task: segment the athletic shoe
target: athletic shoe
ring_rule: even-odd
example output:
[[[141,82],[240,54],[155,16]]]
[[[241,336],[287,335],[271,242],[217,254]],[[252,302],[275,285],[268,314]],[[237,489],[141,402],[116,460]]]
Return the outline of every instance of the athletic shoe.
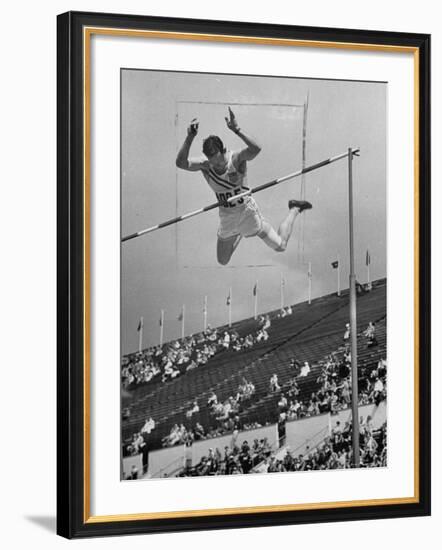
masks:
[[[300,212],[313,208],[311,203],[307,201],[297,200],[291,199],[293,200],[289,200],[288,205],[288,209],[298,208]]]

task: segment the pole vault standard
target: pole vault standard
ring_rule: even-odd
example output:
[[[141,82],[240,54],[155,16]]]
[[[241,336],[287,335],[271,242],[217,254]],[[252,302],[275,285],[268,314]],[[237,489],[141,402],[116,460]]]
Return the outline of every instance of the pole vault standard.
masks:
[[[353,462],[355,467],[360,467],[359,428],[358,387],[357,339],[357,322],[356,299],[356,280],[354,264],[354,238],[353,205],[353,168],[352,163],[353,159],[352,150],[348,149],[348,187],[349,209],[349,240],[350,264],[349,287],[350,302],[349,306],[350,312],[351,361],[352,397],[352,432],[353,454]]]
[[[353,149],[349,148],[347,152],[341,154],[327,159],[287,175],[263,184],[227,199],[227,202],[232,202],[247,195],[253,194],[284,182],[288,180],[318,169],[344,158],[349,157],[358,156],[360,149],[358,148]],[[122,238],[122,243],[152,232],[170,225],[175,224],[195,216],[219,207],[222,203],[217,202],[207,206],[180,216],[173,218],[161,223],[132,234],[126,236]]]

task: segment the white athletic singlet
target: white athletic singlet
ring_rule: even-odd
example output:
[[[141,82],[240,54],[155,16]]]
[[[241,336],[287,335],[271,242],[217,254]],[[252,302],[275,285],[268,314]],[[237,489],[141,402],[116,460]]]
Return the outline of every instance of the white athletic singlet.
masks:
[[[228,203],[227,199],[248,190],[246,173],[241,173],[234,165],[232,161],[233,152],[228,150],[227,157],[227,166],[223,174],[219,174],[211,167],[207,168],[202,171],[205,178],[211,188],[215,193],[220,204],[219,211],[220,223],[218,231],[218,238],[223,239],[227,239],[237,235],[248,237],[256,236],[261,230],[263,220],[256,203],[251,195],[239,198],[238,200]]]
[[[225,170],[222,174],[218,174],[213,167],[203,170],[203,174],[209,185],[215,193],[219,202],[221,203],[220,210],[223,209],[223,210],[237,207],[239,205],[244,204],[244,197],[232,202],[227,203],[227,199],[248,190],[247,183],[247,175],[240,172],[234,165],[232,161],[233,151],[228,151],[227,156],[227,165]]]

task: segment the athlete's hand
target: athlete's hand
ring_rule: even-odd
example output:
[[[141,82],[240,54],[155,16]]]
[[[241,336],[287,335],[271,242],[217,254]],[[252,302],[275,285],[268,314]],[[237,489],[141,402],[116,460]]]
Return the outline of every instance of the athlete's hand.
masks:
[[[229,117],[231,118],[225,117],[225,120],[228,128],[234,132],[236,132],[239,130],[239,126],[234,114],[230,107],[228,107],[229,113]]]
[[[187,132],[188,136],[196,137],[194,136],[196,136],[198,132],[199,122],[197,118],[195,118],[191,120],[190,124],[187,129]]]

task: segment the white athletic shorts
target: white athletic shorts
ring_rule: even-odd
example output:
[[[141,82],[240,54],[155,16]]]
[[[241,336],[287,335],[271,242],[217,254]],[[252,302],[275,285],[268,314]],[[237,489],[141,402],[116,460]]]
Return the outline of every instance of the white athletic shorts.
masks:
[[[255,236],[262,230],[263,218],[255,201],[252,197],[248,196],[244,198],[244,203],[231,208],[220,208],[219,211],[220,222],[218,230],[218,239],[225,240],[240,235],[244,237],[251,237]]]

